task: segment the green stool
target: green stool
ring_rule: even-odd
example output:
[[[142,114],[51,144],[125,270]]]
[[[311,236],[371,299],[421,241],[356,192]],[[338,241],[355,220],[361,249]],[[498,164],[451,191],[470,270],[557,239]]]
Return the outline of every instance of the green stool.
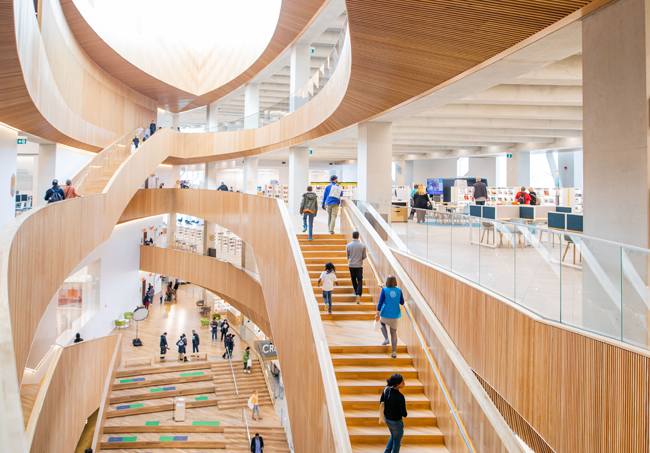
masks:
[[[209,326],[209,322],[210,322],[208,318],[201,318],[201,325],[202,327],[206,326],[205,327]]]

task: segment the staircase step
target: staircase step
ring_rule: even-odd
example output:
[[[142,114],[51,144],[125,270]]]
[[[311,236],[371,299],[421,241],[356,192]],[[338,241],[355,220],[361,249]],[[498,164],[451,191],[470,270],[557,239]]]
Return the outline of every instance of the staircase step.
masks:
[[[417,370],[412,366],[391,366],[390,361],[387,361],[385,365],[381,366],[334,366],[335,372],[337,379],[388,379],[392,374],[397,373],[401,374],[406,379],[417,379],[418,377]]]
[[[354,394],[358,393],[375,394],[380,395],[386,387],[386,379],[338,379],[337,382],[340,395],[353,393]],[[405,386],[400,390],[402,394],[424,393],[424,388],[421,382],[417,379],[406,379]]]
[[[331,354],[354,353],[383,353],[387,352],[389,355],[392,350],[390,345],[365,345],[361,346],[353,345],[330,345],[329,348]],[[407,349],[406,345],[398,345],[396,349],[396,353],[407,353]]]
[[[351,444],[383,444],[384,449],[390,436],[389,432],[385,425],[379,425],[375,426],[349,426],[348,431],[350,438]],[[442,432],[435,426],[406,426],[404,432],[404,436],[402,440],[402,444],[443,444],[444,440]]]
[[[380,404],[380,395],[373,393],[359,393],[355,394],[342,394],[341,399],[344,410],[350,409],[363,410],[379,410]],[[429,401],[425,394],[423,393],[405,395],[407,411],[411,409],[429,409]]]
[[[345,241],[346,240],[344,235],[339,233],[333,234],[313,234],[314,241],[323,240],[341,240]],[[308,233],[299,233],[295,236],[297,236],[298,240],[308,240]]]
[[[375,319],[375,312],[361,311],[339,312],[336,311],[336,304],[333,302],[334,306],[332,314],[324,311],[321,312],[321,316],[323,320],[332,321],[371,321]]]
[[[376,305],[372,303],[363,303],[359,304],[353,303],[342,303],[333,301],[333,311],[339,312],[360,311],[376,313]],[[321,312],[326,312],[326,307],[324,302],[320,302],[319,307]]]
[[[372,410],[367,410],[349,409],[344,411],[347,425],[350,426],[371,426],[373,427],[379,425],[379,415],[378,411]],[[415,409],[407,410],[409,416],[403,419],[405,426],[428,426],[433,427],[437,426],[437,419],[431,410],[427,409]]]
[[[370,366],[380,366],[388,364],[392,366],[407,366],[412,365],[411,357],[406,354],[401,354],[396,358],[391,358],[390,356],[390,352],[388,351],[377,353],[339,353],[331,355],[333,365]]]

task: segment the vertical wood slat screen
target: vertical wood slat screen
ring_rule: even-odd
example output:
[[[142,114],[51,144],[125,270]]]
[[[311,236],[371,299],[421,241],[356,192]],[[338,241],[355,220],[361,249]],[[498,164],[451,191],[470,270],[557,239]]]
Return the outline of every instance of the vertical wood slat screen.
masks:
[[[615,453],[650,453],[650,358],[646,351],[553,323],[533,318],[510,303],[487,294],[479,289],[425,263],[398,252],[394,252],[470,366],[530,424],[556,453],[592,452]]]

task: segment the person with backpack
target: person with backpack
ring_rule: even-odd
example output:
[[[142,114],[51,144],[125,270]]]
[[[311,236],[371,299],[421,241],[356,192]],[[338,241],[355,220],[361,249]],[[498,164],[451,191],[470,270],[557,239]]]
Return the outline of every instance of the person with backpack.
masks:
[[[318,204],[317,195],[311,190],[313,190],[311,185],[307,187],[307,191],[302,196],[299,212],[303,217],[303,233],[309,229],[308,236],[309,241],[313,240],[313,222],[318,210]]]
[[[541,197],[538,197],[536,193],[531,186],[528,190],[529,191],[530,201],[530,205],[541,205],[542,203]]]
[[[186,349],[185,347],[186,345],[184,341],[184,333],[177,342],[176,344],[178,348],[179,360],[180,362],[187,361],[187,359],[184,355],[185,355]]]
[[[218,341],[219,325],[218,321],[214,318],[213,318],[210,324],[211,331],[212,335],[212,341]]]
[[[336,175],[332,175],[330,178],[331,184],[326,187],[323,196],[322,208],[327,210],[328,216],[328,226],[330,234],[334,234],[335,225],[339,210],[342,193],[342,187],[336,183],[338,179]]]
[[[531,196],[526,192],[526,188],[522,186],[519,192],[515,195],[515,199],[518,205],[519,204],[530,204]]]
[[[380,407],[383,403],[383,417],[391,435],[388,441],[385,451],[387,453],[399,453],[404,432],[404,425],[403,418],[408,416],[406,409],[405,399],[399,390],[405,386],[404,378],[399,374],[395,373],[387,381],[387,386],[382,393],[380,400]]]
[[[47,190],[44,198],[48,203],[51,203],[65,200],[65,194],[63,190],[58,184],[58,180],[54,179],[52,182],[52,188]]]

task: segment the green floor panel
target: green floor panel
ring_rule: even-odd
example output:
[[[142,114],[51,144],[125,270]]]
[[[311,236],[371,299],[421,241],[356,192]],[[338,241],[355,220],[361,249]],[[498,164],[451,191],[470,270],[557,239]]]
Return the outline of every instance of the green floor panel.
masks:
[[[204,401],[208,400],[208,397],[206,396],[199,396],[201,397],[196,397],[195,400],[198,401]]]
[[[218,426],[220,425],[220,421],[193,421],[192,425],[195,426]]]
[[[137,439],[137,437],[135,436],[131,437],[124,437],[122,438],[122,442],[135,442]]]
[[[160,421],[147,421],[145,424],[145,426],[158,426],[160,425]]]
[[[150,392],[162,392],[165,390],[161,388],[157,388],[155,389],[150,389]]]
[[[132,409],[136,408],[140,408],[144,406],[141,402],[140,404],[131,404],[130,407]]]
[[[187,373],[181,373],[180,376],[183,377],[187,377],[204,375],[206,373],[202,372],[191,372]]]
[[[174,436],[161,436],[159,439],[159,441],[174,441]]]

